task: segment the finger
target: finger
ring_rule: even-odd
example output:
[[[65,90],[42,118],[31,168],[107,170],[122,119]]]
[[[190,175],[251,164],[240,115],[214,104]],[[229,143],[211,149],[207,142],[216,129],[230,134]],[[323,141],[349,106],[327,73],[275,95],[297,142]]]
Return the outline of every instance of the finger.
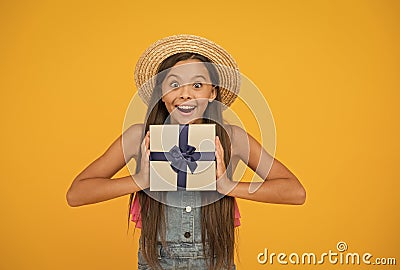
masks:
[[[141,153],[146,153],[147,151],[146,142],[146,138],[144,138],[141,144]]]
[[[215,139],[215,144],[216,150],[220,151],[219,150],[220,144],[219,138],[217,135]]]
[[[150,145],[150,136],[148,131],[145,137],[145,143],[146,149],[149,149]]]
[[[217,146],[220,152],[221,158],[224,159],[224,150],[221,143],[219,136],[216,136],[217,140]]]
[[[218,179],[224,174],[225,170],[225,166],[223,158],[221,151],[221,147],[222,149],[217,137],[216,142],[216,153],[217,169],[216,167],[217,173],[217,179]]]
[[[143,138],[142,142],[141,143],[141,149],[142,151],[145,146],[146,142],[146,138]]]
[[[216,154],[217,166],[221,163],[221,157],[219,149],[216,149],[215,156]]]
[[[218,147],[220,151],[222,150],[223,152],[223,150],[219,136],[216,136],[217,147]]]
[[[219,158],[220,158],[220,145],[218,136],[216,136],[215,143],[216,156]]]

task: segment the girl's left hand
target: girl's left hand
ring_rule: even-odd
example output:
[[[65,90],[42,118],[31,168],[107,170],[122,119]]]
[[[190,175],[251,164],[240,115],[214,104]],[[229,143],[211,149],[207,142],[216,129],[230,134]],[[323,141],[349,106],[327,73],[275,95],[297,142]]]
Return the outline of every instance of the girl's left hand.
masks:
[[[227,176],[226,172],[226,168],[224,160],[224,150],[218,136],[217,135],[215,140],[216,152],[216,159],[217,163],[216,174],[216,180],[217,192],[226,195],[231,191],[233,187],[233,183]]]

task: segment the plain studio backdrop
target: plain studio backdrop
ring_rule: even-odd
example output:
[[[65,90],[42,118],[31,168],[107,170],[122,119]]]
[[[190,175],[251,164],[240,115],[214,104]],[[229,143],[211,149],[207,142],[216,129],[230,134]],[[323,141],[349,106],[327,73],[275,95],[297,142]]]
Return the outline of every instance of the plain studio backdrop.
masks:
[[[326,259],[323,265],[284,266],[276,261],[262,265],[257,262],[257,255],[266,248],[270,252],[286,254],[312,252],[319,256],[330,250],[338,252],[336,245],[340,241],[347,243],[347,252],[370,253],[376,258],[394,258],[400,254],[399,211],[399,137],[400,5],[398,1],[347,1],[343,0],[269,1],[63,1],[0,1],[0,13],[1,165],[1,250],[0,269],[95,269],[136,269],[139,230],[127,232],[127,214],[128,196],[89,206],[71,208],[66,204],[65,194],[75,176],[103,152],[121,134],[126,110],[136,91],[133,78],[135,64],[142,52],[153,42],[168,35],[187,33],[203,36],[220,44],[234,56],[242,72],[257,85],[270,106],[276,126],[276,157],[295,173],[307,190],[307,200],[304,206],[277,205],[238,200],[243,222],[239,230],[237,269],[350,269],[345,264],[330,264]],[[395,269],[391,266],[370,265],[371,269]],[[249,132],[257,137],[257,126],[249,126]],[[129,172],[125,167],[116,176],[126,176]],[[362,264],[351,269],[366,269]]]

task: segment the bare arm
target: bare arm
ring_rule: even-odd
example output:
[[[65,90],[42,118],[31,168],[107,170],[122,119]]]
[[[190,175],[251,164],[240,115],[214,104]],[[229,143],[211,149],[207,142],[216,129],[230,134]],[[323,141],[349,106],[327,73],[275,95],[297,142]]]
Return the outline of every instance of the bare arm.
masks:
[[[110,179],[132,158],[137,158],[141,145],[146,148],[146,139],[141,142],[141,137],[143,128],[142,125],[133,125],[113,142],[106,152],[94,161],[77,176],[73,181],[66,195],[67,201],[70,206],[78,206],[95,203],[111,199],[133,193],[147,187],[147,184],[142,177],[136,175],[113,179]]]
[[[225,166],[222,161],[223,159],[223,149],[218,140],[216,140],[217,152],[217,175],[218,179],[217,183],[218,191],[222,193],[230,196],[262,202],[284,204],[303,204],[305,201],[306,193],[304,188],[300,182],[293,173],[280,162],[267,153],[265,149],[250,135],[245,131],[237,126],[233,126],[232,137],[232,154],[239,156],[241,160],[260,176],[265,182],[259,184],[258,188],[254,192],[249,185],[256,185],[259,183],[234,182],[227,178],[225,173]],[[242,142],[247,140],[248,144]]]

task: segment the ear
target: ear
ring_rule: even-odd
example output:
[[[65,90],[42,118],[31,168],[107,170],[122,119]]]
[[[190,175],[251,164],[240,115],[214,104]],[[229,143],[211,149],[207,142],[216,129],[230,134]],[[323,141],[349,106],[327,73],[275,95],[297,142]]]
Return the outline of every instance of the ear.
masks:
[[[211,92],[209,100],[209,102],[211,102],[215,99],[217,95],[217,91],[216,86],[213,86]]]

